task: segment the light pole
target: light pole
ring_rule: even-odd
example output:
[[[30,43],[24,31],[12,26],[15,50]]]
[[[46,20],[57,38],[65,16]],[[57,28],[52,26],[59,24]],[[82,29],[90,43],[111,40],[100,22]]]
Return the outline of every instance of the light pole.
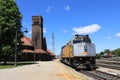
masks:
[[[16,38],[15,47],[15,64],[14,64],[16,68],[17,64],[17,29],[16,31],[16,35],[15,40]]]
[[[35,58],[36,54],[35,56],[36,52],[35,54],[35,47],[34,50],[34,61],[35,63]]]
[[[16,39],[15,46],[15,63],[14,64],[16,68],[17,65],[17,52],[18,48],[17,45],[18,45],[17,41],[18,33],[18,29],[16,30],[15,41]],[[25,28],[27,29],[23,32],[28,33],[27,28]]]

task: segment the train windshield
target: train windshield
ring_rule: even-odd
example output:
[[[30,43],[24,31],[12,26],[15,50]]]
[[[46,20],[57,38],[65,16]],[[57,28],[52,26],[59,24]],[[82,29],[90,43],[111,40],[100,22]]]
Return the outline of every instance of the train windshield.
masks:
[[[83,41],[81,40],[73,40],[73,44],[80,43]]]

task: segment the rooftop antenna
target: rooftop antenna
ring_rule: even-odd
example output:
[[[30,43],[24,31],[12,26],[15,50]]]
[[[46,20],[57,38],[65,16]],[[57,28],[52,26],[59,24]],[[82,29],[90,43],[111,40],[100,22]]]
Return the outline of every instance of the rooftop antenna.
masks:
[[[55,55],[55,48],[54,37],[54,33],[52,33],[52,48]]]

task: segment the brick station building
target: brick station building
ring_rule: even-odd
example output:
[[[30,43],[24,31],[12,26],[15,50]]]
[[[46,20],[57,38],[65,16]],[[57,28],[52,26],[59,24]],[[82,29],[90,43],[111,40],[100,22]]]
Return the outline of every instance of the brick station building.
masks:
[[[47,49],[46,39],[47,38],[43,37],[43,20],[42,16],[32,16],[32,39],[29,38],[25,36],[20,40],[24,43],[22,43],[23,47],[22,53],[23,53],[22,59],[25,60],[34,60],[32,59],[45,61],[52,60],[54,57],[55,59],[55,56],[51,51]]]
[[[22,52],[23,53],[22,56],[22,60],[25,61],[29,61],[30,59],[30,61],[34,60],[34,56],[33,58],[34,54],[34,46],[30,43],[33,41],[29,38],[25,36],[22,38],[21,39],[23,47]]]

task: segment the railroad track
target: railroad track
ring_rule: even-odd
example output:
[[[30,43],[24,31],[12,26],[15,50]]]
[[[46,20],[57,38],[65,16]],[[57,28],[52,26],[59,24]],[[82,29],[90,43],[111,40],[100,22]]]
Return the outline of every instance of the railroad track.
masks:
[[[97,63],[97,66],[108,68],[113,69],[120,70],[120,66],[118,65],[109,64]]]
[[[119,61],[115,61],[103,60],[96,60],[96,62],[108,64],[113,64],[120,65],[120,62]]]
[[[113,61],[120,61],[120,57],[117,57],[113,58],[105,58],[99,59],[97,60],[102,60]]]
[[[120,76],[111,74],[104,72],[96,70],[92,71],[88,71],[82,70],[80,72],[86,75],[95,79],[96,80],[120,80]]]
[[[120,62],[112,61],[101,60],[97,60],[96,63],[97,66],[109,68],[114,69],[120,70]]]

